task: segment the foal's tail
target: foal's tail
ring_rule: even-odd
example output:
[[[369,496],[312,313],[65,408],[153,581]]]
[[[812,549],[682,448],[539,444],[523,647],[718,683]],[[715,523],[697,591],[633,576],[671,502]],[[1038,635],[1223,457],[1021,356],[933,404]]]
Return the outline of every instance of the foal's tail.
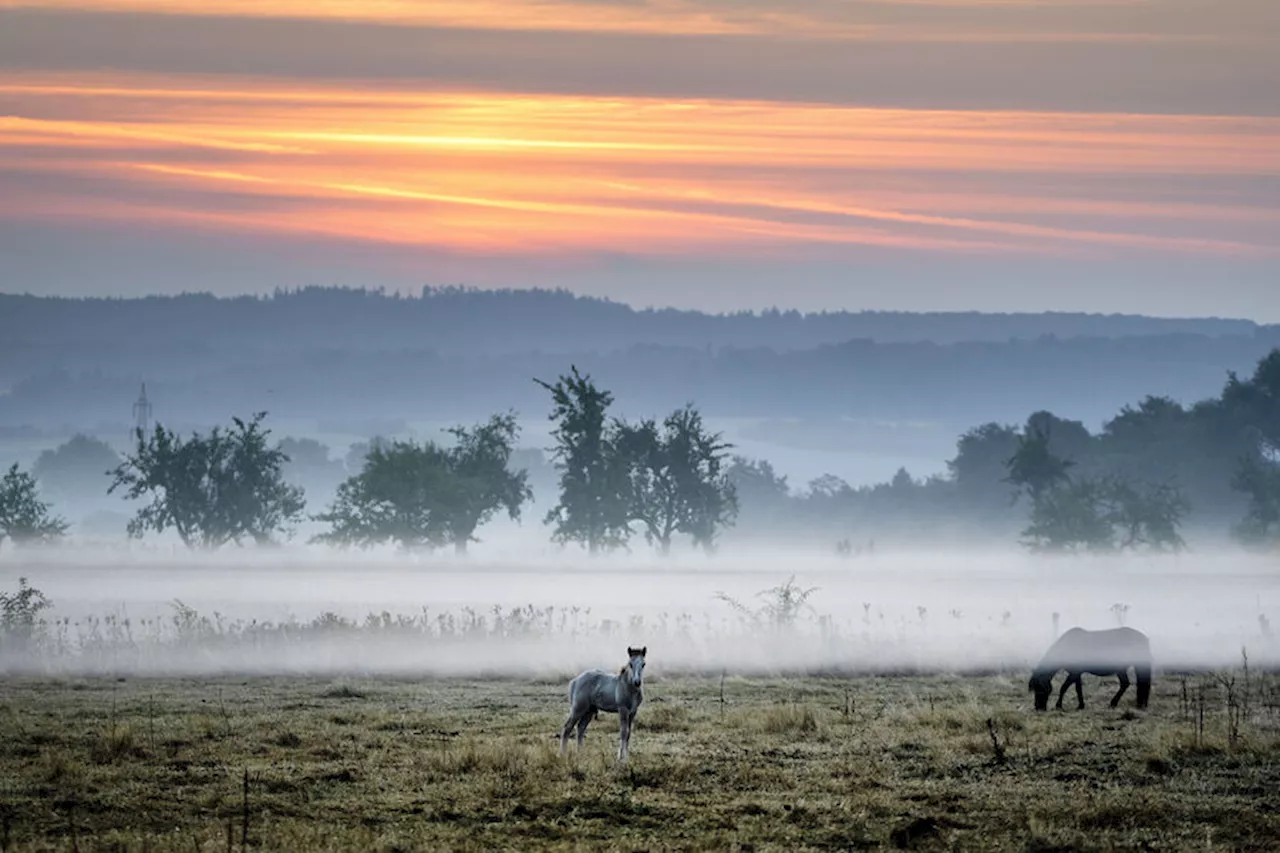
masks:
[[[1144,708],[1148,706],[1152,683],[1152,661],[1148,658],[1135,663],[1135,670],[1137,685],[1137,692],[1136,703],[1138,708]]]

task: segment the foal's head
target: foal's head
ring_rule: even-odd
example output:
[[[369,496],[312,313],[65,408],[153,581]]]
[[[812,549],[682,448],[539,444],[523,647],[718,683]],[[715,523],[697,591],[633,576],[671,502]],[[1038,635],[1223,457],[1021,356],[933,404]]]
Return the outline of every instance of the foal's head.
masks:
[[[627,651],[629,660],[627,664],[620,673],[620,677],[628,681],[635,688],[641,687],[647,646],[637,649],[629,647]]]

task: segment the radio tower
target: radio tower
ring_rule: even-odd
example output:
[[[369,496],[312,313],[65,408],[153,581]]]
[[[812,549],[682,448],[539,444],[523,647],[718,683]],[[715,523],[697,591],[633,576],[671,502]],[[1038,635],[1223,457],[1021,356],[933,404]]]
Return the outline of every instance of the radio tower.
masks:
[[[148,432],[150,420],[152,413],[152,407],[147,397],[145,383],[142,383],[139,397],[133,406],[133,413],[135,420],[136,429],[140,431],[145,436]]]

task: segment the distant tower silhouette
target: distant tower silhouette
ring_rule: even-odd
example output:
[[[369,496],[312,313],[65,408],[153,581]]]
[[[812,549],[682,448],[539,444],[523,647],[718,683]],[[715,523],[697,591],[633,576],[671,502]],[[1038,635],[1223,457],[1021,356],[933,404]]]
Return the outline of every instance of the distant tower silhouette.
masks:
[[[135,420],[136,429],[141,431],[144,435],[148,432],[152,411],[152,407],[147,397],[145,383],[142,383],[139,397],[133,406],[133,413]]]

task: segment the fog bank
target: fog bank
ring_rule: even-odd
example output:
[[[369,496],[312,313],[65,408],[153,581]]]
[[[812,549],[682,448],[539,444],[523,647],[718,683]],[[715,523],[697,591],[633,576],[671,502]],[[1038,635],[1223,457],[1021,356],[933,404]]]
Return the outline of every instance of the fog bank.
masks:
[[[424,557],[300,548],[193,555],[160,550],[116,551],[65,548],[1,555],[0,590],[12,593],[23,576],[53,602],[29,642],[7,635],[0,647],[0,671],[71,675],[342,674],[558,678],[585,667],[621,667],[627,645],[649,645],[649,677],[670,673],[958,672],[1026,669],[1045,652],[1057,629],[1129,626],[1149,634],[1159,668],[1168,669],[1239,666],[1245,648],[1251,667],[1275,666],[1280,655],[1268,621],[1280,611],[1280,578],[1269,561],[1225,553],[1151,557],[1046,559],[1013,553],[896,553],[850,559],[766,549],[714,557],[685,555],[667,560],[637,555],[595,559],[554,551],[501,553],[486,558]],[[782,587],[794,573],[794,591],[814,588],[802,604],[789,609]]]

